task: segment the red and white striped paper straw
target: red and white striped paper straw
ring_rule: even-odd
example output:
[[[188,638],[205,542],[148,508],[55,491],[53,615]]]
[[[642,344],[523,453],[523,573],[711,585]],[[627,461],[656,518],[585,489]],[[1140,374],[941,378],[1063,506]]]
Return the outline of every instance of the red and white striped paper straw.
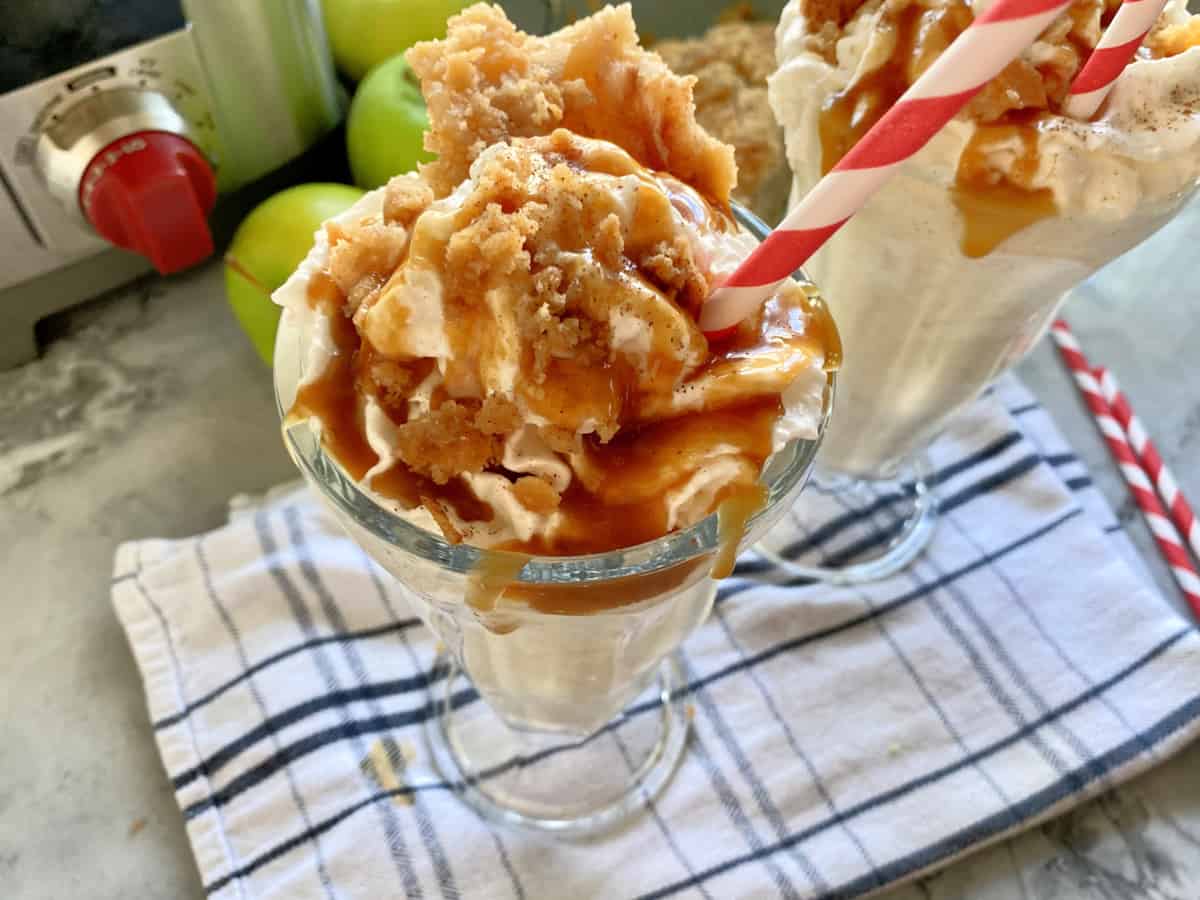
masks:
[[[1200,560],[1200,525],[1191,507],[1142,423],[1133,411],[1129,402],[1111,371],[1101,366],[1096,371],[1101,392],[1111,409],[1113,415],[1124,431],[1131,446],[1154,485],[1172,520],[1196,557]]]
[[[1157,20],[1165,5],[1166,0],[1124,0],[1091,55],[1072,83],[1064,107],[1065,113],[1075,119],[1088,120],[1094,115],[1120,75]]]
[[[1177,531],[1160,503],[1152,485],[1126,438],[1124,430],[1115,418],[1091,366],[1065,321],[1058,319],[1051,328],[1051,334],[1118,466],[1162,554],[1193,613],[1200,619],[1200,578]]]
[[[769,236],[707,300],[701,312],[700,327],[712,337],[739,323],[762,304],[778,284],[793,273],[889,179],[899,165],[923,147],[961,108],[1041,33],[1069,5],[1067,0],[995,0],[984,13],[963,31],[887,112],[817,184]]]

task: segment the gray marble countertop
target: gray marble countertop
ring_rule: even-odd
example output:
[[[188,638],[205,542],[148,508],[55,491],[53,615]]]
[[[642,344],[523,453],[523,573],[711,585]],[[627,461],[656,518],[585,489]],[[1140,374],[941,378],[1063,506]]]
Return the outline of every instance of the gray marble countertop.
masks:
[[[17,899],[203,897],[174,798],[160,766],[135,666],[109,603],[108,576],[116,543],[138,537],[191,535],[221,523],[231,494],[259,491],[295,475],[280,443],[268,374],[238,330],[224,303],[220,269],[212,265],[184,277],[143,283],[71,313],[59,325],[43,360],[0,376],[0,669],[0,895]],[[886,894],[888,900],[983,898],[1134,900],[1193,900],[1200,895],[1200,745],[1195,745],[1154,771],[1056,820],[953,864],[942,872]],[[1067,313],[1090,352],[1116,370],[1189,495],[1200,501],[1200,367],[1200,310],[1192,302],[1200,261],[1189,245],[1200,224],[1200,205],[1195,205],[1170,228],[1082,289]],[[1022,367],[1022,374],[1055,416],[1126,523],[1165,594],[1175,590],[1053,351],[1043,344]]]

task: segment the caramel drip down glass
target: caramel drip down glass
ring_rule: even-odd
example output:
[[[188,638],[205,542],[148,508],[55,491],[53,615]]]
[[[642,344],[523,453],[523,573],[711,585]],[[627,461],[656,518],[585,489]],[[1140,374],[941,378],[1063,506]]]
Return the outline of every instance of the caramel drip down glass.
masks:
[[[436,637],[441,649],[428,675],[425,735],[430,758],[441,779],[475,809],[494,821],[559,833],[580,834],[606,830],[636,812],[666,784],[685,751],[690,718],[689,687],[677,652],[684,639],[704,621],[713,606],[717,583],[710,574],[724,544],[717,513],[690,527],[626,549],[590,555],[517,557],[450,543],[395,514],[359,485],[324,450],[310,421],[285,426],[284,441],[297,467],[351,537],[400,584],[411,607]],[[806,481],[821,439],[792,441],[769,459],[761,478],[767,501],[749,520],[738,547],[749,548],[794,504]],[[274,372],[277,403],[283,419],[303,376],[300,337],[285,316],[277,338]],[[761,239],[768,229],[751,214],[735,205],[737,221]],[[823,433],[832,406],[834,378],[829,374],[819,430]],[[500,589],[504,595],[488,613],[487,609]]]

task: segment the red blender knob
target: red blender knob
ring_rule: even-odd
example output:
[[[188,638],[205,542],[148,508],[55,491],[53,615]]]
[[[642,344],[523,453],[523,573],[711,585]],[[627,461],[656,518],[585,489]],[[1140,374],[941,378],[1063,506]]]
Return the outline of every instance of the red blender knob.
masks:
[[[206,219],[217,197],[213,170],[201,151],[187,139],[169,132],[145,131],[123,136],[104,147],[89,161],[79,186],[79,203],[84,214],[99,234],[112,243],[147,257],[162,275],[176,272],[201,262],[212,254],[214,247]]]

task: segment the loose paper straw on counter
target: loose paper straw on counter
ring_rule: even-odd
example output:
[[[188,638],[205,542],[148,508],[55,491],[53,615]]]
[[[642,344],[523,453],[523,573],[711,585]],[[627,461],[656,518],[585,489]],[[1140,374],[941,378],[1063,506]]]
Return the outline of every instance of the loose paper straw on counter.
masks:
[[[1156,495],[1148,477],[1126,439],[1125,433],[1104,397],[1094,371],[1065,321],[1058,319],[1051,328],[1051,334],[1118,466],[1159,548],[1194,615],[1200,619],[1200,579],[1178,532],[1172,524]]]
[[[1064,107],[1065,113],[1075,119],[1088,120],[1094,115],[1122,72],[1157,20],[1165,5],[1166,0],[1124,0],[1091,55],[1072,83]]]
[[[1065,0],[995,0],[983,14],[964,30],[888,111],[816,185],[768,237],[708,299],[701,312],[700,326],[707,335],[717,336],[754,312],[781,281],[791,275],[879,189],[903,162],[923,147],[965,104],[1023,50],[1070,4]]]
[[[1180,490],[1177,483],[1142,423],[1133,411],[1129,402],[1111,371],[1102,366],[1096,372],[1102,394],[1109,405],[1114,417],[1121,426],[1147,474],[1153,483],[1173,522],[1191,548],[1196,559],[1200,560],[1200,526],[1189,503]]]

